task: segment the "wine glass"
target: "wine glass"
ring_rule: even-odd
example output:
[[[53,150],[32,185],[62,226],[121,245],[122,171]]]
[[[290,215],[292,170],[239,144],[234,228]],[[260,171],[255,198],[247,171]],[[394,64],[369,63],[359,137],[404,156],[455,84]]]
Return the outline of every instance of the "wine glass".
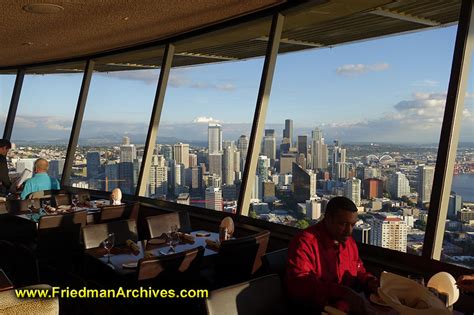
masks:
[[[78,195],[74,194],[72,197],[71,201],[73,206],[73,210],[76,211],[77,209],[78,199]]]
[[[107,238],[103,241],[103,246],[107,251],[107,264],[112,265],[110,259],[110,252],[114,245],[115,240],[115,236],[114,233],[110,233]]]
[[[167,234],[168,241],[169,245],[170,249],[169,247],[168,253],[174,253],[175,251],[174,245],[175,247],[178,243],[179,242],[178,237],[178,229],[177,225],[171,225],[169,230]]]

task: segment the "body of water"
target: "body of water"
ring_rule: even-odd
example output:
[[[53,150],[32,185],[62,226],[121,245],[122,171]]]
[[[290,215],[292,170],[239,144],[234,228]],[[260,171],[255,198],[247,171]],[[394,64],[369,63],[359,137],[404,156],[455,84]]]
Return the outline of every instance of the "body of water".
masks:
[[[474,202],[474,174],[460,174],[458,175],[454,175],[453,180],[452,187],[451,191],[453,191],[457,194],[461,195],[463,199],[463,201],[469,201]]]

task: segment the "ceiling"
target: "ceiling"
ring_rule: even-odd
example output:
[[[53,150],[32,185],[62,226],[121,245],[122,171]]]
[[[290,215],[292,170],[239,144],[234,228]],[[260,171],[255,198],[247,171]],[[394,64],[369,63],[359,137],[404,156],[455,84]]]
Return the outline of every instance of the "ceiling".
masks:
[[[25,28],[16,29],[14,25],[6,27],[12,32],[2,43],[6,43],[0,51],[0,67],[31,64],[91,55],[112,50],[156,41],[210,25],[283,3],[285,1],[253,1],[233,0],[211,1],[183,1],[167,5],[162,1],[140,1],[141,7],[136,9],[133,1],[58,1],[65,9],[58,14],[42,15],[25,12],[22,8],[29,1],[16,1],[17,5],[0,3],[0,9],[16,12],[17,19],[7,14],[12,24],[16,20],[16,26],[26,24]],[[452,24],[458,20],[461,0],[436,1],[430,0],[357,0],[306,1],[305,2],[284,11],[285,20],[280,47],[280,53],[309,49],[323,48],[351,42]],[[176,47],[172,66],[184,66],[215,62],[222,62],[264,56],[266,49],[271,23],[271,15],[244,23],[237,24],[215,31],[173,41]],[[112,53],[96,58],[95,71],[113,71],[160,67],[164,49],[163,45],[124,53]],[[82,71],[85,62],[74,62],[50,65],[28,69],[28,72],[40,73]],[[34,44],[28,45],[21,44],[29,41]]]

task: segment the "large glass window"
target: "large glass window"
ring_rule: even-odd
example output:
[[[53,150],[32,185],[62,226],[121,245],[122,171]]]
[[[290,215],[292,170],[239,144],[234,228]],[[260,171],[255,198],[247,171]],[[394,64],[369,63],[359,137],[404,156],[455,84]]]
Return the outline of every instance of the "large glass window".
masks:
[[[268,42],[253,40],[258,37],[267,36],[270,28],[270,20],[266,19],[220,31],[177,43],[158,132],[157,143],[152,162],[146,196],[194,206],[235,213],[237,206],[252,124],[264,58],[260,57],[242,60],[242,54],[228,47],[232,42],[239,46],[246,46],[255,52],[255,56],[263,56]]]
[[[15,144],[9,154],[14,172],[22,172],[25,168],[33,172],[33,163],[39,157],[47,159],[50,163],[48,171],[49,175],[60,180],[63,170],[65,157],[83,74],[83,63],[69,73],[47,73],[51,70],[59,72],[68,71],[58,64],[54,69],[35,68],[27,70],[24,79],[12,133],[11,141]]]
[[[474,268],[474,74],[473,76],[474,67],[471,59],[471,66],[467,92],[465,99],[457,153],[449,203],[442,250],[441,259],[443,261],[460,265],[472,269]]]
[[[292,48],[291,44],[317,46],[318,43],[303,42],[283,32],[266,120],[256,174],[252,176],[255,183],[249,215],[267,221],[303,228],[322,220],[327,202],[334,196],[347,196],[359,207],[359,221],[354,232],[355,238],[364,243],[409,253],[421,254],[432,185],[456,31],[456,26],[329,48],[312,49],[284,54]]]
[[[3,135],[6,119],[8,112],[11,99],[15,81],[17,75],[11,74],[0,74],[0,131]]]
[[[163,52],[161,48],[136,52],[132,54],[108,57],[96,61],[92,77],[76,152],[70,182],[72,186],[92,189],[110,191],[115,188],[120,188],[124,194],[135,194],[151,113],[159,75],[159,68]]]

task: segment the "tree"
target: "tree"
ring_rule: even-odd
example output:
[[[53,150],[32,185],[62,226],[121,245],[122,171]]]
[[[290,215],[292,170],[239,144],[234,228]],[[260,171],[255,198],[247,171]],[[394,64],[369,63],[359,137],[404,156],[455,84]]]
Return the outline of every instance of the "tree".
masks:
[[[309,225],[308,221],[304,219],[300,219],[302,220],[298,220],[295,226],[296,227],[300,229],[305,229],[310,226]]]

